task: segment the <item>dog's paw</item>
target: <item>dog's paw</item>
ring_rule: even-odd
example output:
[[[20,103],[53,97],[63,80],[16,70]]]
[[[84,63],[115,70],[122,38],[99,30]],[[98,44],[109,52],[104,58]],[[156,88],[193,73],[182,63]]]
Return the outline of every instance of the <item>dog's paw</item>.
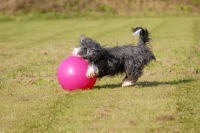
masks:
[[[133,82],[131,81],[124,81],[122,85],[122,87],[125,87],[133,85]]]
[[[87,71],[86,76],[89,78],[93,78],[95,75],[95,73],[91,71]]]
[[[97,75],[98,75],[98,68],[93,64],[91,65],[90,65],[86,73],[86,75],[88,78],[92,78]]]

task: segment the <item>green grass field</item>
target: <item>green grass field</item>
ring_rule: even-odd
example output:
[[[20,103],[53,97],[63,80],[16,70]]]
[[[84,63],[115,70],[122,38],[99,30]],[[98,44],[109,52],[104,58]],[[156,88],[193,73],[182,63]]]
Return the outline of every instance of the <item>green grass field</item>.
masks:
[[[92,20],[77,19],[67,20],[48,20],[16,21],[0,22],[0,126],[0,132],[5,133],[9,132],[18,133],[36,132],[40,133],[44,132],[49,133],[77,132],[86,133],[110,132],[117,133],[127,132],[144,133],[164,133],[169,132],[192,133],[196,133],[200,132],[200,18],[191,17],[187,18],[119,18]],[[124,75],[117,75],[114,77],[107,77],[99,79],[92,90],[68,92],[61,89],[57,81],[56,73],[58,66],[63,59],[70,55],[73,48],[78,46],[78,40],[81,34],[91,37],[103,45],[107,43],[107,47],[124,44],[132,43],[136,44],[138,37],[131,36],[131,27],[141,26],[145,27],[150,31],[152,39],[151,47],[157,59],[144,69],[144,74],[133,87],[121,88],[121,81]]]

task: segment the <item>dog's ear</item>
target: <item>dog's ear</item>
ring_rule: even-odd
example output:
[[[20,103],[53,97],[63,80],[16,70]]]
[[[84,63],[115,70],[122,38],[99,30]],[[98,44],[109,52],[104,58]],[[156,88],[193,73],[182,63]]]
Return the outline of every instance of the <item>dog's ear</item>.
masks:
[[[82,34],[79,39],[80,46],[82,43],[84,39],[85,41],[85,36],[86,35]]]

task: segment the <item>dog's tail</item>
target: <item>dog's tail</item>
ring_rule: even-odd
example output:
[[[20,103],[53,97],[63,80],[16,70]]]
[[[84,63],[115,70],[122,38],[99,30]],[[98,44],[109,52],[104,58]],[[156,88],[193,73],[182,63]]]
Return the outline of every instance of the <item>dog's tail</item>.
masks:
[[[135,27],[137,28],[132,28],[132,30],[133,34],[131,35],[138,35],[138,33],[140,37],[139,38],[138,45],[147,45],[145,44],[150,43],[150,40],[152,39],[150,39],[148,30],[144,28],[140,27]]]

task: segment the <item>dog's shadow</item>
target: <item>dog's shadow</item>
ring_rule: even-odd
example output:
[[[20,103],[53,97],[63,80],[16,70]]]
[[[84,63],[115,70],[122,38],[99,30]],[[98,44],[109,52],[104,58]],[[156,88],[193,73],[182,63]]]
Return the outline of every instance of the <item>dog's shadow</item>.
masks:
[[[179,84],[192,82],[200,79],[181,79],[177,80],[164,82],[156,81],[149,82],[149,81],[138,82],[132,86],[129,87],[132,87],[136,86],[141,87],[149,87],[163,85],[177,85]],[[121,84],[107,84],[105,85],[100,85],[94,86],[93,90],[94,89],[103,89],[101,88],[108,89],[113,89],[121,87]]]

